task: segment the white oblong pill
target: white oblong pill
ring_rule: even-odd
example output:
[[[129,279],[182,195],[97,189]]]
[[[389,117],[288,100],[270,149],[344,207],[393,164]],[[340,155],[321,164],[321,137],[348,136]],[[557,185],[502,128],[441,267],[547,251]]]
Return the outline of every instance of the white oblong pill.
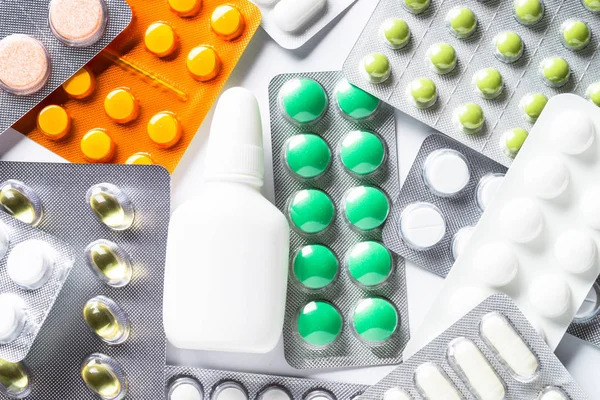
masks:
[[[580,201],[579,208],[585,222],[590,226],[595,229],[600,229],[600,186],[592,186],[586,190],[582,197]]]
[[[20,287],[27,290],[34,290],[43,286],[49,279],[53,272],[55,261],[55,251],[51,248],[49,244],[41,240],[37,240],[33,239],[18,243],[12,250],[8,256],[7,261],[7,273],[13,282]]]
[[[326,6],[327,0],[281,0],[275,6],[271,14],[273,20],[279,29],[285,32],[294,32],[304,26],[318,16],[322,9]]]
[[[549,274],[536,277],[533,282],[529,285],[528,295],[529,301],[536,311],[541,315],[547,318],[557,318],[563,315],[569,309],[571,301],[571,291],[567,282],[558,275]]]
[[[561,388],[555,387],[550,386],[543,389],[538,395],[537,400],[569,400],[568,396]]]
[[[434,246],[440,242],[446,233],[446,224],[440,210],[434,205],[430,203],[421,202],[408,205],[402,212],[400,218],[400,234],[402,238],[407,245],[415,250],[426,250]]]
[[[403,390],[399,388],[395,387],[396,388],[391,388],[386,391],[383,396],[382,400],[413,400],[412,396],[411,396],[406,392]]]
[[[438,365],[431,362],[427,362],[421,365],[414,371],[414,382],[417,390],[425,400],[461,400],[463,399],[456,387],[447,375]]]
[[[22,333],[28,320],[26,310],[26,306],[22,298],[16,294],[8,293],[0,294],[0,344],[5,344],[10,343],[17,339]]]
[[[503,400],[506,395],[506,389],[505,385],[484,355],[472,340],[463,337],[459,337],[451,341],[448,346],[447,353],[448,362],[455,371],[476,397],[480,400]]]
[[[505,316],[495,312],[490,312],[483,317],[480,324],[480,335],[482,339],[486,344],[497,356],[515,379],[524,382],[529,382],[535,378],[539,369],[539,362],[536,356]]]
[[[600,314],[600,285],[596,281],[588,293],[582,304],[576,313],[574,317],[574,322],[579,323],[586,322]]]
[[[556,148],[560,151],[566,154],[573,155],[581,154],[589,148],[594,141],[595,135],[595,128],[589,116],[582,111],[570,110],[561,113],[555,117],[551,126],[551,139]]]
[[[494,287],[499,287],[507,285],[515,279],[519,269],[519,262],[514,252],[509,245],[501,242],[493,242],[482,245],[476,252],[473,262],[473,267],[480,280]]]
[[[482,288],[474,286],[466,286],[458,289],[451,295],[447,305],[449,314],[453,317],[457,319],[461,318],[482,302],[488,297]]]
[[[494,198],[497,192],[505,178],[505,174],[499,173],[491,173],[483,176],[478,183],[476,190],[476,201],[477,205],[481,212],[484,212],[487,207],[491,202]]]
[[[541,232],[543,228],[543,214],[539,205],[536,201],[526,198],[517,198],[505,204],[500,213],[499,220],[500,225],[506,237],[515,242],[520,243],[526,243],[535,239]]]
[[[423,177],[425,183],[434,194],[443,197],[451,197],[456,195],[462,191],[468,184],[470,179],[470,171],[465,157],[457,151],[450,149],[438,149],[429,154],[426,159],[423,166]]]
[[[531,188],[532,192],[537,196],[544,199],[551,199],[556,197],[563,193],[569,184],[570,179],[569,172],[563,161],[559,158],[555,156],[547,156],[543,155],[535,158],[528,163],[525,169],[524,177],[524,181],[527,187]]]
[[[557,239],[554,245],[554,256],[561,267],[568,272],[577,274],[589,271],[595,265],[597,251],[595,242],[590,235],[583,231],[573,229],[562,233]]]

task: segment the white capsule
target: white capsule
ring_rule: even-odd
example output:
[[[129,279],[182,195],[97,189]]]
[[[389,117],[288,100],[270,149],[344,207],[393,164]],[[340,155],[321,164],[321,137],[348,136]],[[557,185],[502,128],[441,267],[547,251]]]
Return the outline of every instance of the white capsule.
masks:
[[[16,245],[9,254],[7,260],[7,272],[12,281],[21,288],[28,290],[34,290],[43,286],[49,279],[52,274],[55,264],[56,255],[54,249],[46,242],[39,240],[27,240]]]
[[[458,390],[447,375],[438,365],[431,362],[427,362],[421,365],[414,371],[414,382],[418,391],[425,400],[462,400],[463,398],[458,391]]]
[[[300,1],[296,0],[281,0],[275,6],[271,14],[272,17],[276,25],[284,32],[292,32],[296,31],[315,19],[326,5],[328,0],[304,0]]]

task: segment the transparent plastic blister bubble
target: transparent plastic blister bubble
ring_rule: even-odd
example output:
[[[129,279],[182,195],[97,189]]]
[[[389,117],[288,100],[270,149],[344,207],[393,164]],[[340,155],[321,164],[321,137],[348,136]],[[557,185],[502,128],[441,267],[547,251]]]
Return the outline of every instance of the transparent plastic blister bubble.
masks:
[[[561,392],[571,400],[583,400],[587,398],[578,385],[516,305],[505,294],[497,294],[471,305],[469,312],[436,337],[432,338],[426,346],[407,359],[392,372],[375,385],[368,388],[361,398],[365,400],[398,399],[489,399],[534,399],[552,389]]]
[[[269,89],[275,197],[275,203],[289,219],[291,230],[290,269],[284,331],[284,348],[287,361],[296,368],[313,368],[391,364],[400,362],[402,350],[409,338],[404,262],[381,243],[383,226],[388,218],[392,200],[399,192],[395,130],[393,110],[371,95],[349,84],[338,71],[278,75],[272,80]]]
[[[170,178],[166,170],[158,166],[92,165],[48,163],[0,162],[0,175],[22,182],[35,192],[43,205],[44,213],[37,227],[43,235],[55,235],[74,247],[75,265],[63,287],[63,295],[58,297],[24,363],[28,370],[31,392],[27,398],[36,400],[54,398],[97,399],[99,394],[109,398],[148,399],[156,397],[156,391],[163,387],[166,341],[162,325],[162,302],[165,250],[170,207]],[[90,198],[85,196],[91,187],[98,188]],[[10,218],[12,225],[20,222],[1,212],[2,218]],[[125,226],[129,226],[121,231],[112,228]],[[116,190],[121,196],[111,196]]]
[[[504,166],[488,158],[482,156],[466,146],[441,135],[432,135],[425,139],[401,189],[399,195],[394,200],[388,223],[383,229],[383,241],[392,251],[424,268],[442,276],[446,276],[468,239],[462,230],[476,225],[486,204],[492,199],[507,170]],[[426,225],[428,229],[420,229],[419,225]]]
[[[573,322],[567,332],[581,339],[600,347],[600,277],[590,291],[583,304],[579,309]]]
[[[50,9],[48,1],[26,0],[17,2],[4,1],[0,2],[0,57],[3,66],[0,70],[0,133],[4,131],[51,93],[100,52],[128,26],[132,17],[131,9],[124,0],[87,0],[80,7],[74,6],[72,1],[54,0]],[[80,22],[88,20],[89,24],[84,24]],[[22,49],[15,53],[16,48]]]
[[[0,359],[10,362],[18,362],[26,357],[41,329],[71,271],[75,261],[75,251],[70,245],[47,233],[20,222],[4,212],[0,212],[0,300],[2,307],[0,322]]]
[[[592,85],[598,81],[598,34],[600,26],[596,15],[585,6],[583,1],[559,0],[543,0],[530,2],[465,0],[461,3],[447,0],[432,1],[425,12],[415,15],[405,10],[399,1],[381,0],[364,30],[344,64],[343,71],[349,81],[397,108],[505,166],[511,164],[526,136],[522,131],[518,139],[506,138],[507,132],[518,128],[526,132],[530,131],[545,103],[532,108],[532,117],[523,112],[521,105],[527,95],[540,94],[548,98],[561,93],[573,93],[595,99],[600,105],[600,92]],[[412,45],[392,50],[377,32],[388,18],[398,18],[406,21],[411,32]],[[389,59],[390,77],[382,83],[371,83],[365,79],[361,64],[364,56],[379,52]],[[416,107],[407,92],[409,85],[420,78],[432,79],[437,89],[437,101],[428,107]],[[457,110],[470,103],[479,105],[483,112],[483,123],[475,130],[470,129],[472,122],[467,118],[457,121]],[[440,43],[449,44],[455,50],[457,63],[452,69],[446,52],[437,50],[435,61],[444,69],[436,71],[431,68],[430,58],[432,46]],[[451,27],[472,31],[472,20],[456,11],[462,8],[470,9],[477,19],[476,30],[464,39],[453,33]],[[546,67],[547,80],[542,77],[542,65]],[[447,21],[456,17],[456,25]],[[525,17],[519,22],[518,11]]]

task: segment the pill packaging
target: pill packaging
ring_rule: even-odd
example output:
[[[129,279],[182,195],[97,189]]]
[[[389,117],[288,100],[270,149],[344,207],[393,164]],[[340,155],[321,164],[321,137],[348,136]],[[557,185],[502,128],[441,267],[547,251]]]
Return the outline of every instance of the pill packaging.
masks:
[[[281,47],[288,49],[297,49],[303,45],[357,0],[312,0],[299,3],[294,0],[252,0],[260,9],[263,16],[262,27]]]
[[[506,166],[512,164],[512,158],[503,152],[500,143],[504,133],[515,128],[531,129],[532,123],[524,119],[519,104],[527,94],[540,93],[549,98],[557,94],[570,92],[584,96],[588,87],[598,77],[598,39],[600,24],[596,14],[587,9],[580,0],[543,0],[544,16],[537,24],[528,26],[520,24],[514,16],[514,1],[487,1],[467,0],[460,2],[445,0],[432,0],[428,9],[417,15],[412,14],[403,7],[403,1],[381,0],[358,41],[344,64],[344,73],[351,82],[428,125]],[[406,21],[411,31],[410,43],[402,49],[394,50],[386,46],[378,35],[380,27],[387,18],[399,18]],[[466,7],[472,10],[477,18],[477,29],[471,37],[464,39],[457,38],[450,33],[445,20],[450,10],[457,6]],[[443,42],[454,46],[458,60],[456,67],[450,74],[438,75],[428,67],[427,50],[434,44]],[[504,85],[502,94],[494,100],[484,99],[475,92],[472,80],[475,73],[484,68],[496,68],[502,76]],[[408,98],[406,91],[410,82],[419,77],[430,78],[436,84],[439,98],[433,107],[417,109]],[[369,83],[361,74],[359,65],[364,56],[371,53],[382,53],[389,59],[392,74],[385,82],[377,84]],[[500,62],[494,55],[496,35],[508,31],[516,32],[522,39],[525,48],[522,57],[513,63]],[[591,41],[583,50],[569,51],[562,43],[561,24],[570,19],[584,21],[591,31]],[[562,57],[569,64],[571,76],[564,86],[557,88],[546,86],[541,77],[540,62],[549,57]],[[481,131],[476,134],[465,134],[455,126],[455,110],[467,103],[477,103],[483,110],[485,122]]]
[[[163,386],[163,372],[166,356],[166,341],[162,324],[162,300],[167,231],[170,212],[170,175],[160,166],[99,165],[52,163],[0,162],[0,176],[17,180],[27,185],[40,199],[45,213],[37,226],[45,234],[55,235],[73,246],[76,255],[74,267],[28,356],[23,361],[30,373],[31,393],[27,399],[72,398],[93,400],[99,397],[86,386],[81,376],[82,361],[92,353],[101,353],[111,358],[121,367],[128,381],[127,399],[153,399],[157,389]],[[101,340],[84,321],[83,314],[85,302],[99,295],[112,299],[126,316],[130,325],[129,337],[124,343],[110,345]],[[99,239],[108,240],[118,245],[128,256],[133,272],[130,282],[123,287],[113,287],[103,282],[86,262],[86,246]],[[97,217],[86,200],[86,191],[99,183],[110,183],[120,189],[133,204],[134,219],[130,228],[118,231],[110,228]]]
[[[106,163],[156,163],[173,172],[203,120],[217,98],[259,25],[261,17],[259,9],[247,0],[210,0],[187,2],[160,0],[128,0],[135,13],[135,18],[126,31],[106,50],[86,66],[96,80],[90,92],[85,98],[71,98],[63,86],[16,125],[15,129],[69,161],[77,163],[95,162]],[[71,123],[69,131],[60,139],[46,136],[40,127],[40,114],[49,106],[61,106],[69,116]],[[199,5],[189,17],[174,11],[170,5],[186,7],[195,3]],[[173,32],[172,46],[162,49],[161,44],[170,41],[164,37]],[[92,131],[104,131],[96,134],[97,140],[85,135]],[[100,138],[110,136],[113,145],[108,145]],[[227,37],[222,32],[239,27]],[[197,75],[192,75],[187,63]]]
[[[3,132],[61,85],[79,69],[94,57],[131,23],[132,12],[125,0],[104,0],[107,17],[103,35],[93,44],[83,47],[72,47],[64,43],[55,36],[49,26],[49,1],[27,0],[17,2],[11,1],[0,1],[0,40],[10,35],[27,35],[37,40],[45,47],[49,61],[49,75],[45,84],[35,92],[27,95],[16,95],[0,88],[0,133]]]
[[[27,355],[62,288],[73,266],[75,259],[74,251],[71,246],[55,237],[21,222],[4,213],[0,213],[0,243],[0,296],[10,295],[19,297],[25,308],[26,322],[20,335],[13,341],[6,343],[0,344],[0,358],[12,362],[21,361]],[[10,268],[13,272],[16,264],[20,269],[24,260],[20,256],[12,253],[15,248],[25,242],[35,243],[39,246],[47,245],[52,255],[52,269],[36,289],[24,288],[20,277],[18,285],[13,279],[13,275],[9,273],[8,263],[14,264]]]
[[[588,296],[579,310],[573,322],[567,332],[581,339],[600,347],[600,278],[598,278]]]
[[[441,291],[404,353],[413,353],[459,318],[466,307],[494,293],[507,293],[528,318],[540,331],[551,348],[555,349],[587,296],[600,271],[597,249],[600,239],[600,225],[596,181],[600,171],[598,129],[600,125],[600,109],[576,95],[564,94],[551,99],[497,192],[479,221],[468,243],[448,274]]]
[[[502,180],[507,169],[498,163],[447,137],[440,135],[431,135],[425,139],[393,205],[388,224],[384,227],[383,242],[394,252],[424,268],[445,277],[455,261],[456,251],[462,244],[460,235],[476,225],[483,211],[484,202],[488,202],[488,195],[481,194],[486,182],[497,179]],[[434,240],[425,246],[403,239],[401,224],[403,213],[409,207],[418,208],[423,202],[434,206],[440,211],[443,218],[441,230],[429,227],[431,231],[425,241]],[[440,160],[449,151],[452,158]],[[468,169],[468,176],[463,169],[465,162]],[[428,170],[433,179],[427,179]],[[489,186],[487,190],[492,191],[496,188]],[[440,232],[444,236],[434,237]],[[435,157],[439,161],[434,165]],[[422,234],[424,230],[417,229]],[[454,165],[457,160],[460,164]]]
[[[258,399],[262,400],[275,399],[281,400],[304,399],[351,400],[357,397],[366,390],[367,386],[352,384],[291,377],[256,374],[237,372],[174,366],[165,366],[166,400],[178,400],[186,398],[221,400],[232,398],[240,399]],[[182,383],[191,383],[200,388],[201,397],[183,397],[183,389],[179,395],[175,389]],[[240,396],[228,397],[224,391],[227,387],[239,389],[234,392]]]
[[[389,253],[391,271],[383,283],[369,289],[362,288],[351,278],[344,260],[351,247],[366,241],[381,242],[381,229],[359,232],[350,228],[344,217],[343,204],[344,193],[355,186],[366,185],[381,188],[389,200],[395,198],[399,190],[394,116],[392,109],[383,103],[379,103],[377,110],[370,118],[360,121],[353,121],[343,117],[336,104],[335,88],[340,82],[344,82],[341,72],[318,72],[314,73],[284,74],[276,76],[269,85],[270,112],[275,196],[276,206],[290,219],[287,209],[289,199],[295,192],[306,189],[320,189],[331,198],[335,208],[335,214],[328,228],[316,235],[304,234],[292,228],[290,238],[290,268],[284,329],[284,344],[285,356],[289,364],[298,369],[398,363],[401,359],[401,353],[409,337],[404,260]],[[328,100],[326,112],[315,124],[299,127],[283,116],[280,110],[278,97],[283,86],[296,78],[304,78],[316,81],[326,92]],[[295,135],[307,132],[313,133],[324,139],[331,152],[331,164],[324,174],[316,179],[298,179],[286,168],[283,150],[287,140]],[[337,148],[345,134],[355,130],[369,131],[379,136],[385,146],[386,155],[379,172],[361,178],[348,173],[342,165]],[[355,337],[352,326],[352,311],[359,299],[374,298],[387,300],[397,311],[397,327],[393,335],[378,346],[370,346]],[[327,346],[316,348],[309,345],[301,339],[297,329],[297,318],[301,309],[313,301],[324,301],[334,306],[342,316],[343,326],[337,339]],[[302,247],[310,244],[320,244],[329,248],[336,256],[338,263],[336,276],[332,283],[318,290],[307,290],[295,276],[293,269],[294,258]],[[302,104],[309,104],[307,100],[303,100]]]
[[[497,294],[488,298],[451,326],[375,385],[371,387],[360,397],[364,400],[395,399],[405,400],[425,398],[430,399],[551,399],[574,400],[587,398],[583,392],[526,318],[507,295]]]

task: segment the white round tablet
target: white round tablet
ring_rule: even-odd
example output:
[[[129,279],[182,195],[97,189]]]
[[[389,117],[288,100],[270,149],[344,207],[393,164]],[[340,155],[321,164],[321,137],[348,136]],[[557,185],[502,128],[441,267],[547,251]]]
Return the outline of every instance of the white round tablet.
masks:
[[[22,298],[15,294],[9,293],[0,294],[0,344],[5,344],[10,343],[17,339],[21,334],[27,322],[26,306]]]
[[[10,228],[4,223],[0,221],[0,259],[4,257],[9,247],[10,241]]]
[[[556,197],[563,193],[569,184],[570,179],[569,172],[563,161],[559,157],[542,155],[535,158],[528,163],[525,169],[524,180],[526,186],[531,188],[532,192],[537,196],[544,199],[551,199]]]
[[[494,198],[503,181],[504,181],[505,174],[499,173],[490,173],[483,176],[478,183],[475,193],[476,193],[476,203],[481,212],[484,212],[488,206]]]
[[[412,397],[403,390],[399,388],[395,387],[387,390],[384,394],[382,400],[412,400]]]
[[[466,286],[458,289],[451,295],[447,305],[449,314],[455,318],[461,318],[482,302],[487,298],[485,291],[481,288],[474,286]]]
[[[561,113],[555,117],[551,127],[551,139],[556,148],[560,151],[567,154],[574,155],[580,154],[587,150],[594,141],[595,131],[593,123],[587,114],[581,111],[570,110]]]
[[[306,400],[336,400],[334,396],[330,393],[326,391],[322,390],[315,390],[310,392],[303,398]]]
[[[429,154],[426,159],[423,168],[423,176],[425,183],[434,194],[443,197],[451,197],[456,195],[462,191],[468,184],[470,179],[470,171],[465,157],[457,151],[450,149],[438,149]]]
[[[214,390],[211,397],[212,400],[248,400],[248,395],[243,386],[236,382],[227,381],[218,385]]]
[[[402,212],[400,218],[400,234],[406,245],[416,250],[426,250],[434,246],[440,242],[446,233],[446,224],[440,210],[434,205],[430,203],[421,202],[408,205]]]
[[[584,301],[576,313],[574,317],[574,322],[579,323],[586,322],[600,314],[600,286],[598,283],[594,283]]]
[[[505,204],[500,213],[499,219],[499,223],[506,237],[511,240],[518,243],[526,243],[535,239],[541,232],[543,228],[543,214],[539,205],[536,201],[526,198],[517,198]]]
[[[564,279],[557,275],[547,275],[537,276],[529,286],[528,294],[529,302],[540,315],[547,318],[557,318],[563,315],[569,309],[571,301],[571,291],[569,285]]]
[[[280,387],[276,386],[269,386],[261,391],[256,400],[291,400],[290,394],[284,389]]]
[[[48,243],[40,240],[27,240],[14,246],[7,259],[7,272],[10,278],[15,284],[24,289],[33,290],[42,287],[48,280],[53,272],[55,261],[55,253]]]
[[[500,242],[493,242],[482,245],[476,252],[473,262],[473,267],[480,280],[493,287],[499,287],[507,285],[515,279],[519,269],[519,262],[513,250],[508,244]]]
[[[200,385],[195,381],[190,378],[183,378],[174,382],[169,392],[169,400],[203,400],[203,393]]]
[[[457,231],[453,237],[451,247],[452,258],[456,261],[460,255],[468,244],[470,240],[475,229],[475,227],[471,226],[466,226]]]
[[[592,186],[586,190],[582,197],[580,201],[580,211],[584,219],[588,225],[595,229],[600,229],[600,186]]]
[[[558,237],[554,245],[554,255],[560,266],[568,272],[577,274],[587,272],[592,268],[596,261],[596,257],[597,251],[595,242],[590,235],[583,231],[579,230],[567,230]]]

